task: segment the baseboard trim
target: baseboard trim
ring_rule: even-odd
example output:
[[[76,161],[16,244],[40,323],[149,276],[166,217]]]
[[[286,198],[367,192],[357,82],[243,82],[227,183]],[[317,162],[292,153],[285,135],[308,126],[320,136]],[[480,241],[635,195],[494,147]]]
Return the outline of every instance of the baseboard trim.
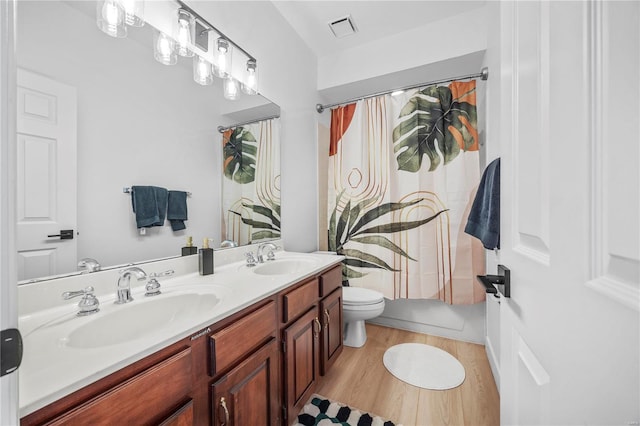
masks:
[[[494,379],[498,392],[500,394],[500,379],[499,362],[492,345],[490,341],[486,336],[485,343],[485,349],[490,366]]]
[[[462,338],[456,333],[448,332],[449,329],[430,325],[391,318],[380,316],[370,320],[366,321],[367,323],[414,332],[436,336],[476,344],[484,345],[485,341],[482,339],[477,340],[473,339]]]

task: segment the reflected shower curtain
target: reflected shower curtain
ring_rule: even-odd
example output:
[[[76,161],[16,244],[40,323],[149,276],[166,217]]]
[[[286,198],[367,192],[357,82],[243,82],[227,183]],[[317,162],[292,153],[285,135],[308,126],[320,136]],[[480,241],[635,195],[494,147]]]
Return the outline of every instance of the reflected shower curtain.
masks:
[[[328,225],[329,249],[345,256],[343,263],[343,280],[348,280],[350,285],[369,288],[382,292],[388,299],[417,298],[438,299],[451,304],[470,304],[485,300],[484,289],[476,282],[475,275],[484,273],[484,253],[481,245],[463,231],[479,178],[479,161],[475,80],[414,89],[399,96],[383,95],[333,109],[331,119],[329,164]]]
[[[222,201],[223,207],[222,239],[233,241],[239,245],[244,245],[266,239],[280,238],[280,166],[279,119],[271,119],[232,128],[223,133],[223,164],[224,176],[222,184]]]

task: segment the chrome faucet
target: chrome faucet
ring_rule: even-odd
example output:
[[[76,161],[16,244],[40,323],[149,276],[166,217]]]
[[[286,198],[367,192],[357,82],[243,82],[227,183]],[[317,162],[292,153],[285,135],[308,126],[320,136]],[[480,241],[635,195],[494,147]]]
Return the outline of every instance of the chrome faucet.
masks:
[[[274,244],[270,242],[260,243],[259,245],[256,252],[257,256],[257,261],[260,263],[264,263],[264,258],[263,254],[265,247],[269,247],[271,250],[268,254],[267,256],[267,260],[275,260],[275,255],[272,251],[275,250],[279,247]]]
[[[114,302],[117,304],[122,304],[127,303],[133,301],[133,298],[131,297],[130,282],[130,278],[133,274],[138,280],[142,280],[146,279],[147,275],[143,270],[137,267],[130,267],[121,271],[118,279],[117,286],[117,300]]]

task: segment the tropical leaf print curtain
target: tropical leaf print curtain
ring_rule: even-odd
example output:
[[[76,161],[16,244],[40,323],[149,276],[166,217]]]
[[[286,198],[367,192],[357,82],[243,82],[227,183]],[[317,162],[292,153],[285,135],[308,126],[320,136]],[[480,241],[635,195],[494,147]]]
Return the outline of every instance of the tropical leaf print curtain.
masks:
[[[476,282],[475,275],[484,273],[484,255],[481,245],[463,231],[479,178],[479,162],[475,81],[449,83],[445,86],[428,86],[396,96],[384,95],[333,109],[330,128],[328,227],[329,249],[345,256],[343,263],[343,278],[349,285],[370,288],[381,292],[388,298],[419,298],[438,299],[453,304],[469,304],[484,300],[484,291]]]
[[[240,245],[280,237],[280,159],[279,134],[279,119],[271,119],[229,129],[223,133],[223,166],[224,176],[222,186],[223,222],[221,239],[234,241]]]

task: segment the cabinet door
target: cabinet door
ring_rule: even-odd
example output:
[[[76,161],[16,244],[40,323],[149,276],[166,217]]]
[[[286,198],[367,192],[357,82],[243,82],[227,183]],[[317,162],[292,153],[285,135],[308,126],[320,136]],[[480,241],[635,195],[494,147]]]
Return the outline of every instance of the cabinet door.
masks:
[[[342,310],[342,288],[338,288],[331,294],[321,301],[320,307],[321,311],[323,327],[322,328],[321,367],[321,374],[325,375],[343,350],[343,333]]]
[[[280,423],[279,415],[278,380],[278,354],[276,339],[272,340],[212,385],[212,424],[217,426],[270,425],[276,425]]]
[[[319,369],[320,339],[321,325],[318,319],[318,308],[316,304],[308,312],[283,331],[284,353],[284,369],[286,412],[288,418],[294,418],[314,391],[319,377]]]

